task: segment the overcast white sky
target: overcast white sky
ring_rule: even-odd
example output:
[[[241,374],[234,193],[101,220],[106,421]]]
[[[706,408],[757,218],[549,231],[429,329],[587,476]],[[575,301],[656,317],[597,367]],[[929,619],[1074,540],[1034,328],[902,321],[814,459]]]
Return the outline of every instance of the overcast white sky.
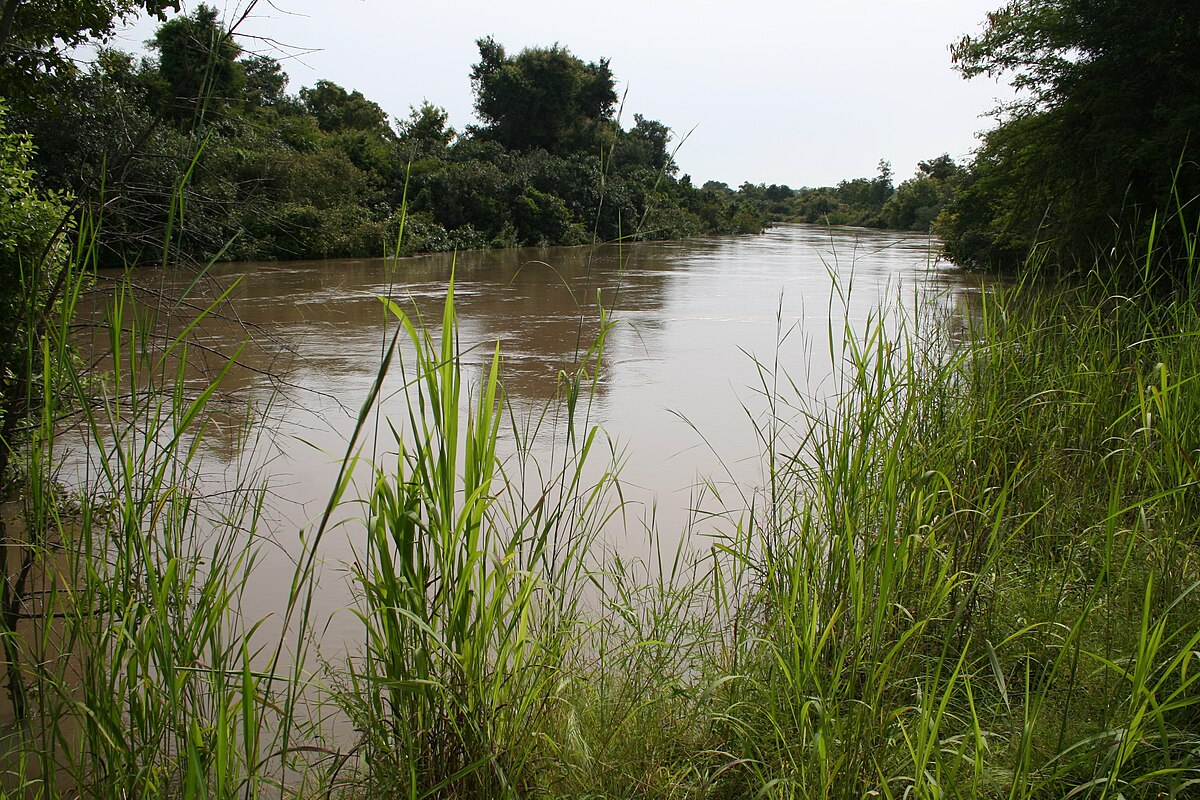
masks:
[[[398,118],[426,98],[449,111],[451,123],[458,128],[475,121],[468,72],[479,55],[474,40],[491,34],[512,53],[528,46],[563,45],[587,62],[609,57],[620,91],[629,90],[621,122],[631,127],[634,111],[664,123],[681,135],[695,128],[676,158],[698,185],[705,181],[785,183],[793,187],[831,185],[842,179],[874,175],[879,158],[890,160],[899,180],[912,175],[917,161],[947,152],[958,158],[976,147],[975,133],[992,125],[986,114],[1011,92],[988,78],[967,82],[950,68],[948,45],[966,33],[977,33],[987,11],[1000,7],[1002,0],[739,0],[605,0],[599,3],[541,0],[525,2],[403,2],[373,0],[261,0],[241,27],[243,48],[279,57],[290,76],[290,92],[323,78],[360,91]],[[137,51],[158,24],[150,19],[121,34],[113,45]],[[230,21],[240,16],[249,0],[209,0]],[[185,11],[199,4],[184,0]]]

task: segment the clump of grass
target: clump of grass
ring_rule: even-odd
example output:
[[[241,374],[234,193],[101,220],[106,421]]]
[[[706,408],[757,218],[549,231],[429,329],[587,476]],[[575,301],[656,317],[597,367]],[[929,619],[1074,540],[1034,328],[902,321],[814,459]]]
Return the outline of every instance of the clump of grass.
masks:
[[[546,484],[535,487],[506,473],[496,449],[503,412],[498,345],[470,399],[457,338],[457,321],[451,281],[438,338],[416,325],[398,305],[386,299],[415,355],[412,364],[400,364],[409,393],[408,420],[392,429],[399,454],[393,471],[379,466],[370,498],[366,549],[354,571],[362,592],[367,651],[352,675],[358,724],[364,729],[365,786],[380,796],[520,796],[532,786],[541,753],[540,732],[571,641],[583,576],[583,558],[606,499],[607,472],[594,484],[585,483],[583,468],[597,433],[594,428],[577,435],[573,410],[586,369],[566,379],[568,421],[562,460]],[[394,347],[388,356],[403,360]]]

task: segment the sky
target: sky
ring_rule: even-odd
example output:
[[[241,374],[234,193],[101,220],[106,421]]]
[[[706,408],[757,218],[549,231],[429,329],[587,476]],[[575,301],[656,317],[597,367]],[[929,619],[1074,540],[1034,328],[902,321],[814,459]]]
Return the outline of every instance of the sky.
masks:
[[[949,45],[964,35],[979,32],[986,13],[999,7],[1002,0],[737,0],[612,0],[587,4],[568,0],[419,2],[384,0],[259,0],[238,28],[243,49],[279,58],[290,78],[289,93],[323,78],[360,92],[399,119],[426,99],[446,109],[456,129],[475,122],[469,72],[479,53],[474,41],[490,34],[512,54],[526,47],[562,45],[586,62],[607,58],[625,99],[620,121],[629,128],[635,112],[664,123],[683,141],[675,160],[697,185],[709,180],[821,187],[856,177],[874,177],[881,158],[891,162],[897,181],[913,175],[917,162],[946,152],[960,160],[978,146],[977,133],[991,127],[990,110],[1013,95],[1006,85],[983,77],[968,82],[951,68]],[[149,18],[120,32],[110,45],[137,52],[159,23]],[[230,24],[242,16],[251,0],[209,0]],[[199,3],[183,0],[185,12]]]

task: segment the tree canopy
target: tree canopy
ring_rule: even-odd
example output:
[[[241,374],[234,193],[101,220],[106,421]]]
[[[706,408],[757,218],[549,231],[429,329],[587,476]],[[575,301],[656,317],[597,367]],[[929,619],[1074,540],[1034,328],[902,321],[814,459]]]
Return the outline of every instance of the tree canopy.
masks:
[[[112,264],[162,262],[163,239],[169,231],[173,259],[369,256],[395,252],[402,219],[404,252],[544,244],[574,244],[618,238],[677,238],[702,232],[759,231],[764,217],[735,194],[708,192],[675,177],[668,126],[637,114],[632,128],[624,131],[614,117],[615,82],[606,60],[587,64],[562,47],[530,48],[510,57],[493,39],[480,40],[480,60],[471,73],[483,125],[456,132],[444,109],[427,100],[398,121],[359,91],[322,79],[290,95],[282,66],[267,54],[244,52],[234,31],[213,6],[201,3],[161,24],[145,58],[101,47],[94,63],[40,76],[58,102],[25,102],[9,116],[14,129],[26,131],[36,145],[28,154],[38,186],[73,192],[82,204],[103,203],[104,224],[98,243],[99,260]],[[166,8],[168,4],[129,1],[111,9]]]
[[[228,29],[223,25],[215,8],[202,3],[192,14],[179,16],[164,23],[148,44],[158,53],[158,73],[166,87],[168,112],[179,118],[196,120],[210,108],[221,109],[239,97],[245,82],[245,72],[237,62],[242,52]],[[262,65],[256,62],[255,66],[261,70]]]
[[[300,89],[300,98],[307,112],[315,118],[321,130],[328,133],[342,132],[352,130],[382,132],[390,131],[388,117],[381,107],[369,100],[359,91],[349,91],[329,80],[319,80],[313,87]]]
[[[72,48],[92,40],[104,40],[112,34],[118,24],[139,13],[149,13],[163,19],[166,9],[179,10],[178,0],[6,0],[0,0],[0,84],[3,94],[12,100],[21,100],[34,94],[40,79],[49,74],[73,68],[65,54]]]
[[[940,223],[950,256],[966,266],[1014,266],[1038,248],[1065,265],[1089,260],[1095,251],[1109,249],[1115,240],[1142,241],[1154,213],[1168,213],[1200,194],[1200,23],[1194,0],[1163,0],[1149,4],[1132,0],[1014,0],[989,16],[981,34],[962,38],[952,49],[954,63],[964,76],[1008,76],[1020,98],[1001,111],[1001,123],[986,135],[957,198]],[[1162,228],[1159,244],[1169,249],[1174,243]]]
[[[506,147],[516,150],[539,148],[558,154],[579,150],[597,142],[602,132],[611,125],[617,99],[613,75],[606,59],[587,64],[560,46],[524,49],[517,56],[508,56],[503,46],[488,37],[477,41],[481,60],[472,67],[471,79],[476,98],[476,111],[485,124],[483,131]]]

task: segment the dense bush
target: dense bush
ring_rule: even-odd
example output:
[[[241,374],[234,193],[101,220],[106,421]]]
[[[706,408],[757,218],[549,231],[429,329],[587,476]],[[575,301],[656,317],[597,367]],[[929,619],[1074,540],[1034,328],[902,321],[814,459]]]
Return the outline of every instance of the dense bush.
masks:
[[[1094,269],[1096,254],[1110,253],[1115,244],[1140,257],[1151,245],[1165,254],[1155,262],[1166,276],[1184,278],[1188,263],[1186,228],[1173,219],[1167,224],[1150,225],[1156,214],[1163,220],[1200,197],[1200,56],[1200,31],[1194,1],[1170,0],[1148,4],[1122,0],[1015,0],[989,16],[981,33],[963,38],[952,50],[957,67],[966,76],[1008,77],[1020,93],[996,127],[988,132],[939,228],[952,258],[963,266],[1013,268],[1025,265],[1031,252],[1040,253],[1039,262],[1067,269]],[[1126,272],[1135,259],[1122,260]]]

